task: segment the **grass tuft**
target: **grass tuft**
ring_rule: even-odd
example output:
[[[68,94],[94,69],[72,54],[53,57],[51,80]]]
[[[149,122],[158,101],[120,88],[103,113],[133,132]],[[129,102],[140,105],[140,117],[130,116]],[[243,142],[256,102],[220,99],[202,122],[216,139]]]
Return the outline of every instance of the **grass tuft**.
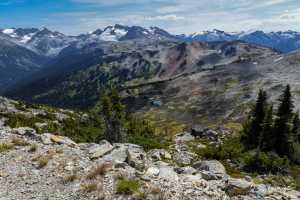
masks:
[[[0,153],[10,150],[14,148],[14,144],[2,143],[0,143]]]
[[[118,180],[117,185],[116,183],[116,187],[117,193],[122,194],[126,194],[128,195],[138,192],[139,188],[140,188],[140,184],[139,181],[131,179],[121,179],[123,180]]]

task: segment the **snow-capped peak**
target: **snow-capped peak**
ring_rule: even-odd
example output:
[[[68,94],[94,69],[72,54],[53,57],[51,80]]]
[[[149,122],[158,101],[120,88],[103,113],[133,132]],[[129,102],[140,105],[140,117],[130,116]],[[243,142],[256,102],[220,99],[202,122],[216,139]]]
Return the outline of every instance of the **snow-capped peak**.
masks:
[[[104,41],[117,41],[128,33],[128,31],[127,27],[120,25],[116,25],[114,26],[110,26],[106,27],[102,33],[100,35],[100,39]]]

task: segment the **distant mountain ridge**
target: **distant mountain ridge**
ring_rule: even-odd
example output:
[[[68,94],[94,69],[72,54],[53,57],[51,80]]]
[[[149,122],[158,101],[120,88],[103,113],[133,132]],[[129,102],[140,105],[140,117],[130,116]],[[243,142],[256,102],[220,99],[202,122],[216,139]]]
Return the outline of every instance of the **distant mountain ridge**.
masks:
[[[16,28],[0,29],[0,36],[5,37],[9,40],[27,48],[43,56],[56,56],[65,48],[74,43],[85,42],[83,43],[100,42],[115,42],[140,39],[149,40],[175,40],[188,42],[199,41],[207,42],[222,41],[234,41],[239,40],[264,46],[275,49],[284,53],[287,53],[295,50],[300,49],[300,33],[295,31],[266,32],[258,30],[245,32],[246,31],[231,33],[215,29],[211,31],[204,31],[187,35],[184,34],[180,35],[175,35],[157,27],[146,28],[138,26],[126,26],[117,24],[113,26],[108,26],[103,29],[98,29],[92,32],[75,36],[66,35],[56,31],[52,31],[46,28],[39,29],[35,28]]]
[[[178,38],[185,41],[189,42],[194,41],[203,41],[207,42],[218,41],[234,41],[239,40],[244,41],[250,43],[261,45],[266,47],[273,48],[284,53],[287,53],[296,50],[300,48],[300,33],[295,31],[286,31],[270,32],[258,31],[260,30],[245,32],[229,33],[216,29],[212,31],[204,31],[199,33],[195,33],[190,35],[179,35]]]

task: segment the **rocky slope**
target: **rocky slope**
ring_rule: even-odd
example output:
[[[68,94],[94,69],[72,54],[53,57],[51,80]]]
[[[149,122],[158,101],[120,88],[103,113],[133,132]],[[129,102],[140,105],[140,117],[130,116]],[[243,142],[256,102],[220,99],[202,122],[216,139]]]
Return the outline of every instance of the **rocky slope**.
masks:
[[[300,199],[300,193],[289,188],[278,188],[263,184],[255,184],[251,177],[246,177],[242,179],[233,178],[228,175],[224,166],[216,160],[200,160],[188,149],[188,143],[197,140],[191,133],[180,133],[174,139],[174,144],[168,149],[157,149],[145,152],[142,147],[132,144],[111,144],[106,141],[102,141],[98,144],[90,143],[76,143],[66,137],[48,133],[37,134],[35,129],[25,127],[13,128],[4,125],[6,119],[0,118],[0,200],[23,199],[98,199],[151,199],[193,200],[202,199]],[[0,113],[16,113],[23,112],[15,106],[17,102],[0,98]],[[208,137],[217,136],[210,131],[207,135]],[[199,143],[197,148],[205,148],[205,146]]]

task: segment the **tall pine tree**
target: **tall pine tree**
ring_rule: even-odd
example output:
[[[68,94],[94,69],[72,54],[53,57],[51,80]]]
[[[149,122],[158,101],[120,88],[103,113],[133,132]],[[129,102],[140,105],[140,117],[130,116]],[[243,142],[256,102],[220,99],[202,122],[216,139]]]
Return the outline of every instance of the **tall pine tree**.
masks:
[[[291,125],[293,114],[293,104],[290,86],[288,85],[287,85],[284,91],[279,100],[279,105],[277,113],[277,118],[275,121],[274,127],[275,141],[274,148],[277,153],[282,156],[288,156],[290,151],[290,141]]]
[[[101,100],[100,105],[101,110],[100,111],[101,116],[103,116],[105,124],[105,129],[104,138],[110,142],[114,143],[117,142],[122,142],[126,141],[127,137],[126,138],[125,121],[125,114],[124,107],[121,102],[121,99],[116,89],[112,89],[111,93],[108,95],[104,95]]]
[[[268,151],[272,150],[272,149],[274,145],[273,127],[273,106],[271,105],[268,109],[263,125],[263,128],[260,139],[259,149],[263,151]]]
[[[259,146],[260,137],[262,133],[266,114],[267,106],[267,95],[265,91],[261,90],[260,89],[256,103],[251,113],[250,120],[249,118],[249,123],[246,125],[249,127],[244,127],[244,135],[242,139],[244,144],[245,144],[250,148],[255,148]]]

